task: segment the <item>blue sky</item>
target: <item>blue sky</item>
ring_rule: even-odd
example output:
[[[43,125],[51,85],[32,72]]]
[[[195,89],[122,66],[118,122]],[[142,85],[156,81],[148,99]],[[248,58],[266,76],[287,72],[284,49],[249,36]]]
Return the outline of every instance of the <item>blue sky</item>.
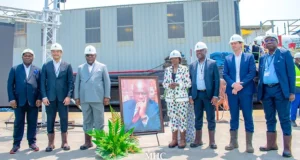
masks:
[[[240,6],[241,24],[244,25],[259,25],[259,22],[272,19],[300,19],[300,10],[299,8],[300,4],[300,0],[241,0]],[[111,0],[107,1],[101,0],[67,0],[67,2],[65,5],[65,9],[84,8],[100,6],[106,6],[126,4],[148,3],[155,2],[163,2],[169,0],[131,0],[127,1],[123,0]],[[44,0],[0,0],[0,6],[6,6],[26,9],[35,10],[42,10],[44,4]],[[280,30],[283,30],[283,24],[277,23]]]

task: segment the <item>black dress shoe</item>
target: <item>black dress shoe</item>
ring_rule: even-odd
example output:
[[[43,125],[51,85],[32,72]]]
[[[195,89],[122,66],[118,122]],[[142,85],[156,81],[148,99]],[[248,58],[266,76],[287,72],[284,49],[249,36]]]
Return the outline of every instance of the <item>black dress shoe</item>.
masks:
[[[36,144],[32,144],[28,147],[31,149],[37,152],[38,150],[39,152],[39,148]]]
[[[10,150],[10,154],[15,154],[20,148],[20,146],[14,145],[12,149]]]
[[[198,143],[200,144],[195,143],[191,143],[190,146],[192,148],[196,148],[203,145],[203,142]]]
[[[287,151],[284,151],[282,155],[282,156],[287,158],[292,157],[292,156],[291,152]]]
[[[210,147],[212,149],[217,149],[217,145],[215,144],[211,144]]]

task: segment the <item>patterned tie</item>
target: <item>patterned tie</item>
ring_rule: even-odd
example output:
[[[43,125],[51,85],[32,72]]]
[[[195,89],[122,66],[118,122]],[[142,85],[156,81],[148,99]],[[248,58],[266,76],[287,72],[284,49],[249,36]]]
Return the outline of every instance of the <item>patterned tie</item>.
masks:
[[[137,111],[134,116],[132,120],[132,123],[136,123],[140,118],[139,112],[140,110],[140,106],[137,110]]]

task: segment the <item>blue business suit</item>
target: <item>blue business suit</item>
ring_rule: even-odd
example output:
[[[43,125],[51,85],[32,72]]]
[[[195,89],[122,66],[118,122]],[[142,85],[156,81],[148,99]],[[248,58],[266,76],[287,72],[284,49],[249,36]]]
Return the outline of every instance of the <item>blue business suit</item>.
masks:
[[[268,55],[265,55],[260,58],[259,67],[259,73],[258,96],[258,100],[262,100],[263,103],[267,127],[268,132],[276,132],[276,111],[277,111],[281,126],[284,135],[288,136],[291,135],[290,112],[290,104],[289,99],[290,93],[295,93],[295,68],[293,58],[288,50],[282,49],[277,49],[275,53],[274,62],[275,72],[279,80],[279,84],[274,86],[270,87],[264,84],[264,78],[265,66],[266,60]]]
[[[24,134],[25,115],[27,114],[27,137],[29,145],[36,143],[36,132],[38,113],[38,109],[36,106],[36,100],[41,100],[40,88],[39,84],[40,74],[40,69],[32,64],[29,72],[28,79],[26,76],[24,65],[20,64],[11,68],[8,79],[7,84],[7,89],[9,101],[15,100],[18,107],[14,111],[15,115],[14,128],[13,139],[14,137],[14,145],[19,146]]]
[[[247,132],[254,132],[254,127],[252,114],[253,110],[253,106],[252,99],[255,92],[255,85],[253,80],[256,74],[256,69],[253,54],[248,54],[242,53],[241,58],[240,69],[240,73],[236,73],[236,69],[235,58],[234,54],[230,55],[225,58],[224,66],[223,77],[227,84],[226,88],[226,92],[228,96],[228,102],[229,102],[231,118],[230,123],[230,130],[233,131],[237,130],[239,127],[239,111],[241,107],[243,115],[245,122],[245,127]],[[232,94],[232,85],[236,80],[236,74],[240,74],[240,82],[244,82],[242,83],[243,89],[239,91],[237,95]]]
[[[43,65],[41,77],[41,93],[43,98],[47,97],[51,105],[47,106],[46,105],[47,121],[47,132],[50,133],[54,133],[54,126],[56,115],[57,110],[59,113],[61,128],[61,132],[63,133],[67,132],[68,126],[68,107],[64,106],[63,102],[66,97],[70,97],[71,98],[73,91],[73,73],[71,65],[63,61],[61,62],[58,77],[56,77],[54,63],[53,65],[53,61],[50,61]]]
[[[190,76],[192,82],[192,86],[189,91],[189,96],[191,96],[194,101],[195,121],[195,129],[198,130],[202,130],[203,122],[203,112],[205,109],[207,117],[206,115],[206,117],[208,122],[208,128],[210,131],[214,131],[216,126],[215,117],[215,111],[213,106],[211,103],[212,98],[215,96],[215,97],[219,97],[220,78],[218,68],[216,62],[214,60],[207,58],[204,63],[205,63],[204,70],[204,79],[206,90],[207,91],[199,91],[197,88],[197,81],[199,77],[197,77],[197,73],[199,62],[200,61],[195,61],[189,66]]]
[[[125,130],[128,130],[135,127],[134,132],[156,131],[160,131],[162,126],[161,127],[160,118],[160,112],[158,104],[154,101],[149,99],[148,102],[146,111],[146,115],[149,117],[148,122],[146,126],[143,124],[141,119],[140,119],[135,123],[132,122],[134,115],[136,105],[136,101],[134,100],[129,100],[123,103],[123,117],[125,126]]]

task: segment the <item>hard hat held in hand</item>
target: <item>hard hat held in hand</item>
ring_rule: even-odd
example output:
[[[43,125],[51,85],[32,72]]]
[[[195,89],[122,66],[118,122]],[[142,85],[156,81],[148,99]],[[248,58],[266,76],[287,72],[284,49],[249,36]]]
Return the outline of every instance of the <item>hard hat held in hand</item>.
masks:
[[[58,50],[59,52],[59,50],[62,51],[63,51],[62,47],[59,43],[56,43],[52,44],[52,45],[50,50],[53,51],[54,50]]]
[[[86,47],[85,50],[84,54],[96,54],[96,48],[94,46],[90,45]]]
[[[296,52],[298,53],[295,53],[294,58],[300,58],[300,52]]]
[[[202,42],[198,42],[195,46],[195,51],[205,49],[207,49],[207,45],[206,44]]]
[[[175,50],[173,50],[170,54],[169,59],[174,58],[181,58],[181,53],[179,51]]]
[[[237,34],[233,34],[235,35],[231,36],[229,43],[230,44],[234,42],[240,42],[244,43],[244,42],[243,38],[239,35]]]
[[[32,51],[34,50],[32,50],[28,48],[28,49],[23,50],[22,55],[22,57],[25,53],[29,53],[33,55],[34,56],[35,56],[34,52]]]

